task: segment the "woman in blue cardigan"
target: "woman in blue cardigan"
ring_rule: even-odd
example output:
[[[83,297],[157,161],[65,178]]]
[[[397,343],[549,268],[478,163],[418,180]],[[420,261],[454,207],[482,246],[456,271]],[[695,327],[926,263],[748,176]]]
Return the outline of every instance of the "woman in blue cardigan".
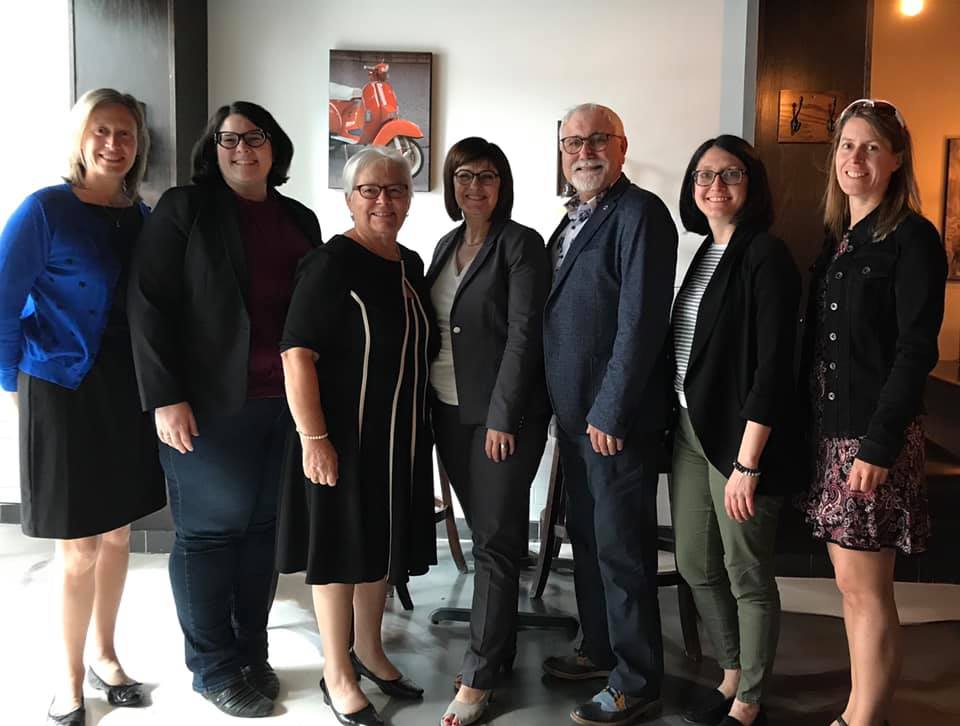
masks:
[[[62,597],[58,604],[63,645],[61,667],[53,673],[56,692],[46,723],[82,726],[85,716],[83,700],[84,648],[91,622],[94,648],[87,679],[116,707],[142,704],[141,686],[125,674],[114,647],[114,629],[127,570],[130,523],[165,506],[165,492],[151,420],[140,410],[124,301],[127,263],[148,208],[139,200],[138,187],[146,166],[149,138],[139,101],[109,88],[84,93],[72,111],[76,132],[65,184],[44,188],[28,196],[9,219],[0,238],[0,387],[14,393],[19,412],[23,531],[29,536],[55,539]]]

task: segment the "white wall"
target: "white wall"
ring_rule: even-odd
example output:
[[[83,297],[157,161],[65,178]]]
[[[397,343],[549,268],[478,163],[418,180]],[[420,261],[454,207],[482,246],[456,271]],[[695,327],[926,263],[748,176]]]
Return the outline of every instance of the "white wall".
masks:
[[[433,128],[433,192],[417,194],[400,240],[428,259],[436,240],[452,226],[443,209],[439,175],[445,149],[466,135],[481,135],[501,145],[510,159],[515,178],[515,218],[548,236],[561,215],[560,201],[554,194],[556,122],[568,107],[587,100],[608,104],[622,115],[630,143],[625,171],[633,181],[661,195],[675,215],[681,175],[691,152],[704,139],[722,131],[743,133],[742,119],[753,116],[754,65],[743,59],[755,46],[755,0],[612,0],[590,4],[559,0],[488,0],[479,3],[454,0],[417,0],[407,3],[367,2],[359,15],[356,5],[312,0],[209,0],[209,99],[211,108],[239,98],[257,101],[271,110],[297,146],[290,180],[282,190],[316,209],[326,236],[350,227],[341,192],[327,189],[327,112],[328,54],[330,49],[431,51],[434,55]],[[687,251],[698,241],[692,238],[683,245]]]
[[[480,135],[501,145],[510,160],[515,179],[514,218],[549,236],[562,214],[561,200],[555,196],[556,124],[568,107],[589,101],[610,105],[622,116],[629,141],[625,172],[635,182],[663,197],[679,225],[677,205],[681,176],[693,150],[705,139],[726,131],[752,138],[755,111],[757,0],[608,0],[591,4],[566,0],[416,0],[406,3],[368,2],[361,5],[307,0],[208,0],[210,109],[240,98],[266,105],[293,139],[296,149],[289,183],[281,190],[314,208],[327,237],[351,226],[341,191],[327,189],[327,88],[330,49],[421,51],[433,52],[433,191],[417,194],[399,240],[429,260],[436,240],[453,226],[444,210],[440,178],[444,151],[464,136]],[[543,506],[548,465],[545,460],[533,488],[531,517]],[[678,281],[701,238],[682,235]]]

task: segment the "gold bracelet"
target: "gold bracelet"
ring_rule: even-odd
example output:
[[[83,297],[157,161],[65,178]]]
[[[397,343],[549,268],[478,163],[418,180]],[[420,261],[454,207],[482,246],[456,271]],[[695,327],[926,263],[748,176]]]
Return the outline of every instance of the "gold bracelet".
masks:
[[[304,439],[308,440],[317,441],[327,439],[329,436],[329,431],[319,435],[310,435],[303,432],[297,429],[297,433]]]

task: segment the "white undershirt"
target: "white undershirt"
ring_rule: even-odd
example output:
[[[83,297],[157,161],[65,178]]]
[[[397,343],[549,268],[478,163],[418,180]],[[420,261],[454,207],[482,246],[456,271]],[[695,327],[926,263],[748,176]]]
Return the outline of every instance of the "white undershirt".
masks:
[[[459,286],[470,265],[465,266],[458,275],[456,268],[457,250],[453,249],[446,263],[441,269],[431,289],[431,298],[436,314],[440,333],[441,345],[439,354],[430,367],[430,381],[440,401],[447,405],[458,406],[458,401],[452,345],[450,318],[451,309]]]

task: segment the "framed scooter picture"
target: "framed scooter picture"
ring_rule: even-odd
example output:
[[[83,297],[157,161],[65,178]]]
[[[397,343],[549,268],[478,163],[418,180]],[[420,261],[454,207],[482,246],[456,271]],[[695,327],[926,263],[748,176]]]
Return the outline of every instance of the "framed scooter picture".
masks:
[[[331,50],[328,111],[329,123],[329,188],[342,189],[342,169],[351,156],[367,146],[384,146],[394,149],[406,158],[410,165],[416,191],[428,191],[430,187],[430,157],[432,53]]]

